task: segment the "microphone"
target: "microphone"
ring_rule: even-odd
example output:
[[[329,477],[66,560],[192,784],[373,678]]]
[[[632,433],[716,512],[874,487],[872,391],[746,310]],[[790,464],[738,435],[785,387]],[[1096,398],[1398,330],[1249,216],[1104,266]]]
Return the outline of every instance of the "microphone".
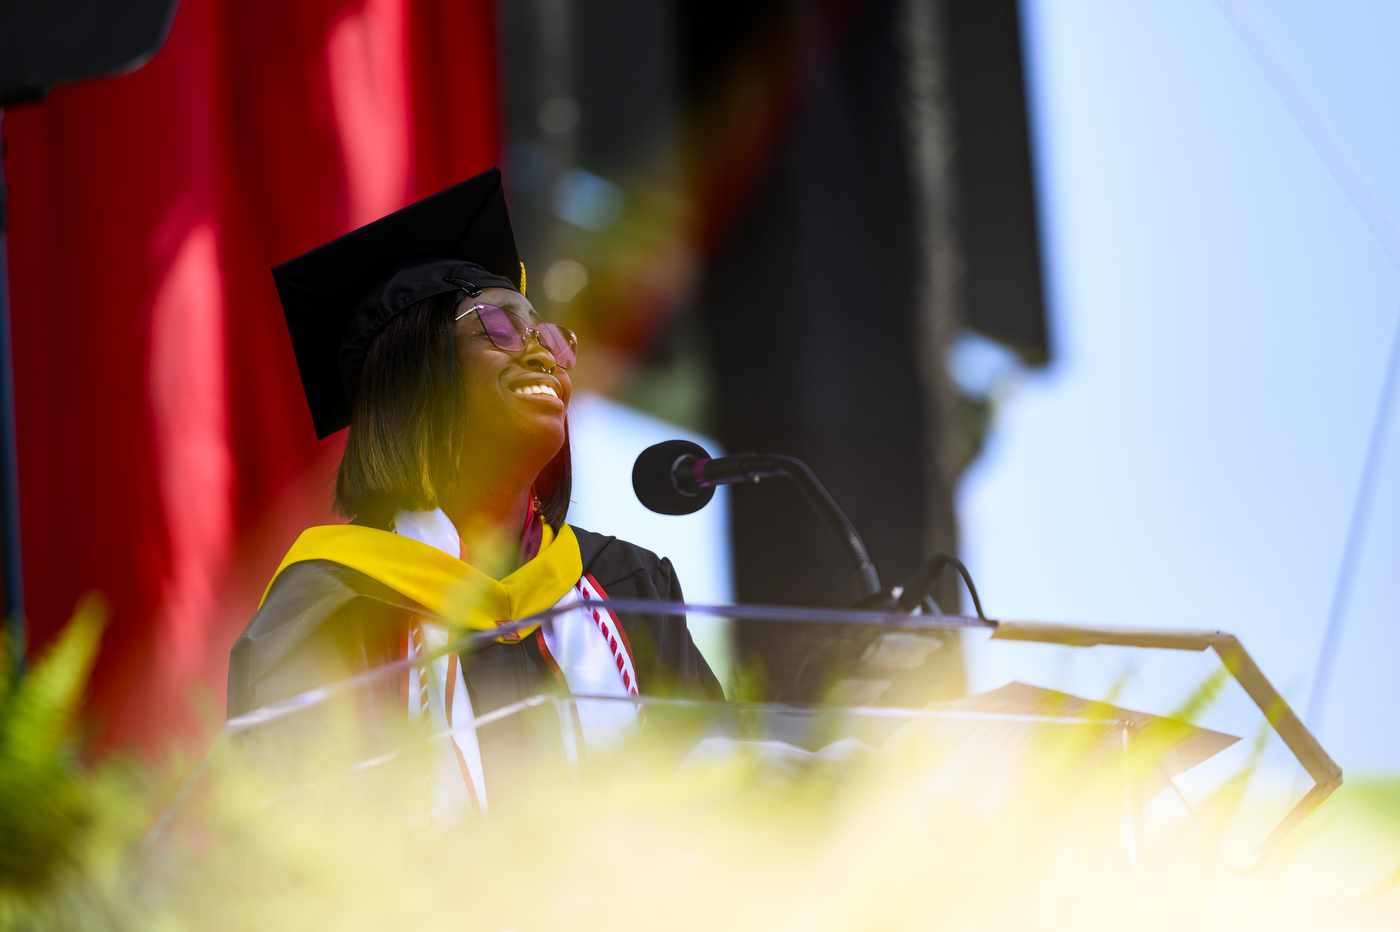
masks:
[[[669,515],[685,515],[699,511],[713,498],[715,486],[759,481],[765,478],[782,477],[794,482],[808,502],[842,541],[853,563],[856,586],[862,599],[882,592],[876,570],[860,537],[851,523],[808,467],[798,459],[784,455],[735,454],[712,459],[702,446],[684,440],[669,440],[645,449],[634,462],[633,485],[639,501],[651,511]]]
[[[697,512],[710,502],[714,494],[713,486],[702,488],[687,485],[683,491],[675,477],[676,468],[686,459],[692,464],[698,461],[713,462],[704,448],[692,442],[678,439],[663,442],[647,448],[636,459],[632,474],[634,491],[639,501],[652,512],[668,515],[687,515]]]

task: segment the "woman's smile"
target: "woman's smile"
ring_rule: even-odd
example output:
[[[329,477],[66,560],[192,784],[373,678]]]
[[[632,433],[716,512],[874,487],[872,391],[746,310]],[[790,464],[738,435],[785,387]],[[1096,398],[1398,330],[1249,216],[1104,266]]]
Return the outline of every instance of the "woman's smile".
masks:
[[[509,390],[511,394],[517,395],[533,402],[544,402],[553,407],[563,408],[564,404],[562,387],[558,381],[548,376],[531,375],[510,386]]]

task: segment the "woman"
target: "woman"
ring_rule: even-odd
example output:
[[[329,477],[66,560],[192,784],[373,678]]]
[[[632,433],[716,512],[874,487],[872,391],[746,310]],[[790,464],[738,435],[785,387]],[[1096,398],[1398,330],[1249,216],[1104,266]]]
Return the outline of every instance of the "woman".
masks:
[[[382,663],[442,646],[464,629],[492,630],[499,624],[582,600],[683,598],[670,562],[631,544],[567,525],[571,478],[567,416],[577,344],[570,331],[541,321],[527,297],[524,268],[517,257],[498,170],[492,169],[273,269],[318,437],[350,426],[336,485],[336,505],[351,523],[307,529],[289,551],[231,656],[228,712],[237,715]],[[524,736],[509,717],[474,731],[460,727],[474,717],[561,686],[576,694],[626,697],[662,689],[702,698],[723,698],[718,683],[689,636],[683,616],[626,616],[578,608],[468,655],[440,658],[423,677],[414,672],[398,701],[426,723],[455,728],[460,787],[478,808],[508,768]],[[569,749],[612,744],[637,725],[637,709],[627,701],[575,702]]]

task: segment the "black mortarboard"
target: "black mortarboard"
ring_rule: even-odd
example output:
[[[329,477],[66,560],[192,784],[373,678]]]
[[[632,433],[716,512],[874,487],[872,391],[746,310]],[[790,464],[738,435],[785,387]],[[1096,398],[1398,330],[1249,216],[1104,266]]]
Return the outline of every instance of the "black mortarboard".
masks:
[[[492,168],[272,268],[316,431],[321,439],[349,425],[353,398],[365,352],[375,335],[408,306],[436,295],[469,288],[506,287],[525,293],[525,273],[517,252],[498,167]]]

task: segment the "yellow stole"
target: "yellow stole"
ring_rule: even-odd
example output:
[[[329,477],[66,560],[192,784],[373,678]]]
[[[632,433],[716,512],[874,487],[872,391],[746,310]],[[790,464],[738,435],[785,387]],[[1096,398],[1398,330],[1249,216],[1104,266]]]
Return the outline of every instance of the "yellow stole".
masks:
[[[422,542],[385,531],[354,525],[315,526],[303,531],[282,561],[272,579],[295,562],[323,559],[339,563],[376,580],[457,626],[480,630],[494,630],[497,622],[518,620],[551,608],[577,583],[583,573],[578,541],[567,523],[557,533],[546,523],[538,555],[501,580],[495,580],[469,564]],[[522,638],[535,628],[518,632]]]

